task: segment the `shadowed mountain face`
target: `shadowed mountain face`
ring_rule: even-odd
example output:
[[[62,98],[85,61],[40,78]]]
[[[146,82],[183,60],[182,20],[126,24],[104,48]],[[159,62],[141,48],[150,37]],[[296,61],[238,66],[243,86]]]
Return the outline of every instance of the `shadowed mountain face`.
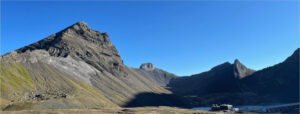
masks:
[[[299,102],[299,47],[293,54],[284,61],[283,62],[256,72],[253,74],[245,78],[241,81],[244,85],[243,87],[249,91],[253,92],[254,93],[260,98],[261,98],[261,103],[268,102],[272,102],[276,103],[281,102],[288,103],[295,102]]]
[[[226,63],[219,65],[213,68],[209,71],[194,75],[185,77],[181,77],[171,80],[168,85],[174,93],[179,95],[184,96],[191,106],[207,106],[211,104],[220,103],[229,103],[237,105],[254,104],[282,103],[299,102],[299,49],[297,49],[292,56],[288,58],[283,62],[278,64],[271,67],[266,68],[256,72],[246,67],[237,60],[235,60],[234,64]]]
[[[35,109],[79,108],[92,108],[117,107],[126,103],[137,94],[145,92],[164,93],[170,93],[169,91],[159,86],[146,76],[143,72],[137,71],[124,65],[119,53],[109,39],[108,34],[95,31],[88,27],[86,23],[79,22],[67,28],[40,41],[7,54],[1,57],[1,109],[8,110]]]
[[[193,75],[191,76],[181,77],[171,80],[171,81],[168,85],[175,93],[186,94],[210,94],[217,93],[230,92],[234,92],[239,91],[238,86],[238,80],[246,76],[245,74],[251,74],[255,71],[247,68],[237,60],[235,60],[234,64],[230,64],[229,62],[226,62],[213,68],[209,71],[198,74]]]

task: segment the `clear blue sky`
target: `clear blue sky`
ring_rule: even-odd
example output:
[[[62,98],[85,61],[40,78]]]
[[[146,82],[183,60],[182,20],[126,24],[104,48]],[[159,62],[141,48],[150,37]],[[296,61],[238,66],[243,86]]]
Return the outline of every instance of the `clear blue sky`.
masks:
[[[80,21],[86,21],[90,27],[101,32],[108,32],[113,43],[119,51],[126,65],[133,67],[139,67],[140,63],[151,62],[160,68],[178,75],[188,75],[202,72],[208,70],[214,66],[227,61],[232,62],[237,58],[248,67],[257,70],[281,62],[289,56],[299,47],[299,0],[284,2],[277,1],[269,2],[265,0],[252,2],[250,1],[234,1],[229,2],[219,1],[202,1],[184,2],[180,1],[168,2],[151,1],[145,2],[136,2],[132,1],[128,2],[59,2],[2,2],[1,7],[1,55],[24,46],[35,42],[61,30],[70,25]]]

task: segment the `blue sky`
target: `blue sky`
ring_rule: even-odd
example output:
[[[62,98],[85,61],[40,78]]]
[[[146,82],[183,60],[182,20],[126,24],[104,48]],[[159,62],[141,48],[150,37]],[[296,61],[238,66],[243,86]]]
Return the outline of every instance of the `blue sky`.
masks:
[[[188,75],[202,72],[208,70],[212,67],[227,61],[232,62],[237,58],[244,64],[249,67],[256,70],[281,62],[293,53],[299,46],[299,1],[269,1],[263,0],[254,2],[248,1],[192,1],[188,2],[178,1],[155,1],[137,2],[133,1],[121,2],[114,1],[114,2],[93,1],[87,2],[58,2],[49,1],[47,2],[1,2],[1,55],[11,51],[35,42],[61,30],[70,25],[80,21],[85,21],[93,29],[103,32],[108,32],[111,40],[119,51],[125,64],[131,67],[139,67],[140,63],[151,62],[156,66],[170,72],[180,75]]]

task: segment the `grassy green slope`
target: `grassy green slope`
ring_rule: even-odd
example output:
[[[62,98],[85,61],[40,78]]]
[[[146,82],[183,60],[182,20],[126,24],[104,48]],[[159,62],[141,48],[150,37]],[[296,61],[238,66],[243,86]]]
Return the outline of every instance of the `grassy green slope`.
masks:
[[[6,62],[1,62],[1,100],[0,104],[2,110],[11,110],[34,109],[46,109],[69,108],[92,108],[115,107],[119,107],[111,102],[100,92],[96,90],[84,82],[80,80],[73,78],[67,74],[56,69],[46,64],[42,64],[36,63],[32,64],[28,63]]]

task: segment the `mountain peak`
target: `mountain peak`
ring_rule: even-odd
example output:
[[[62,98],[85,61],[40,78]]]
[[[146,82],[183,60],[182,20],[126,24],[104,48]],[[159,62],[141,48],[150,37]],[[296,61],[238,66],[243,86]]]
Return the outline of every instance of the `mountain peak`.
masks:
[[[84,49],[89,49],[87,48],[82,48],[87,46],[83,46],[85,45],[89,45],[93,47],[97,47],[102,48],[105,46],[112,47],[115,53],[116,51],[109,39],[107,33],[102,33],[98,31],[92,30],[88,25],[88,24],[83,21],[80,21],[50,36],[30,45],[24,47],[17,50],[18,53],[26,52],[27,50],[32,51],[32,50],[41,49],[46,50],[53,56],[66,56],[69,54],[66,52],[70,52],[73,49],[77,48]]]
[[[90,28],[87,23],[83,21],[80,21],[68,27],[67,28],[67,29],[70,28],[77,30],[81,29],[79,28],[84,29],[90,29]]]
[[[81,25],[87,25],[87,23],[83,21],[80,21],[74,24]]]
[[[143,63],[140,67],[140,69],[147,70],[154,70],[155,68],[155,66],[151,63]]]
[[[122,74],[117,74],[124,70],[123,66],[123,62],[121,58],[119,53],[115,47],[110,41],[107,33],[102,33],[98,31],[91,29],[84,21],[80,21],[50,36],[30,45],[24,47],[17,50],[16,49],[17,53],[23,53],[28,51],[30,52],[36,50],[43,50],[48,52],[50,56],[59,57],[64,57],[71,56],[73,59],[85,61],[99,70],[102,71],[106,70],[116,75],[124,75]]]
[[[236,77],[240,78],[240,79],[245,77],[255,72],[254,70],[248,68],[244,65],[237,59],[236,58],[233,65],[234,71],[235,78]]]
[[[234,65],[241,64],[241,62],[237,59],[234,60]]]

